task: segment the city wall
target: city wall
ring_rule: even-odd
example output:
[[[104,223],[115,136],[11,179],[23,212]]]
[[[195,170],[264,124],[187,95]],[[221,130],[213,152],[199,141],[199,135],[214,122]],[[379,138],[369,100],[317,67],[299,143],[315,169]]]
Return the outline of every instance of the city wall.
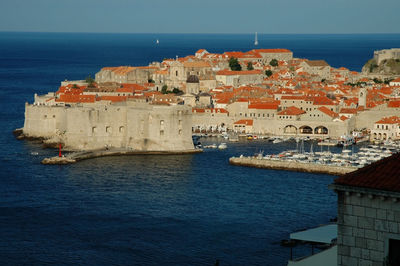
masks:
[[[77,150],[87,150],[107,148],[124,148],[139,151],[179,151],[190,150],[194,148],[191,136],[191,128],[192,120],[190,107],[182,106],[163,106],[127,102],[122,104],[109,105],[65,107],[26,105],[23,133],[26,137],[44,138],[53,143],[63,143],[66,149]]]

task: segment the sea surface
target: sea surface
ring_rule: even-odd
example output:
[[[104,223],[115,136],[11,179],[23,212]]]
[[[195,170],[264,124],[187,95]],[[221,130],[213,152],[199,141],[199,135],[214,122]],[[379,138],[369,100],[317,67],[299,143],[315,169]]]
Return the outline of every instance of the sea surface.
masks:
[[[290,250],[279,245],[280,240],[287,238],[291,232],[325,223],[336,216],[336,196],[327,186],[335,180],[333,176],[237,167],[228,164],[228,157],[243,154],[251,155],[261,150],[271,154],[296,147],[293,141],[274,145],[265,141],[230,143],[225,151],[207,150],[201,154],[174,156],[135,156],[100,158],[80,162],[74,165],[46,166],[40,164],[41,158],[58,154],[55,150],[42,148],[40,143],[32,141],[16,141],[11,132],[23,126],[25,102],[32,102],[34,93],[42,94],[56,90],[63,79],[82,79],[97,72],[103,66],[146,65],[150,62],[189,55],[203,47],[212,53],[231,50],[246,51],[254,48],[254,35],[129,34],[17,33],[1,32],[0,40],[0,265],[213,265],[218,258],[220,265],[286,265]],[[287,48],[293,51],[295,57],[325,60],[334,67],[343,66],[359,72],[365,62],[372,57],[374,50],[400,46],[400,35],[260,35],[258,48]],[[221,139],[212,138],[201,140],[205,143],[221,143]],[[309,254],[308,248],[295,251],[297,256]]]

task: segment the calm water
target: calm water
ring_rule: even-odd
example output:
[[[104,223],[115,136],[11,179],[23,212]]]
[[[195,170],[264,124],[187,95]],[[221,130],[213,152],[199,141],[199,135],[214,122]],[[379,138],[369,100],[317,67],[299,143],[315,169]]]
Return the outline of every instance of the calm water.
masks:
[[[236,167],[228,165],[228,157],[242,153],[251,154],[261,149],[273,154],[283,149],[294,148],[294,142],[275,145],[260,141],[230,144],[226,151],[207,151],[201,154],[180,156],[141,156],[100,158],[65,166],[41,166],[40,161],[43,157],[56,154],[54,150],[43,150],[39,143],[15,140],[11,133],[13,129],[23,126],[24,102],[32,102],[34,92],[41,94],[56,90],[61,79],[82,79],[97,72],[102,66],[129,65],[145,65],[152,61],[160,61],[164,58],[192,54],[201,47],[211,52],[221,52],[225,50],[248,50],[253,48],[253,35],[238,35],[66,34],[32,33],[0,33],[0,261],[6,265],[81,264],[104,265],[212,265],[218,258],[222,265],[285,265],[290,252],[277,243],[292,231],[325,223],[336,216],[336,196],[327,187],[334,179],[330,176]],[[343,66],[359,71],[364,63],[372,56],[373,50],[400,46],[400,35],[259,35],[259,47],[292,49],[295,57],[325,60],[335,67]],[[154,45],[157,38],[161,41],[159,46]],[[211,143],[221,141],[217,139],[208,139]],[[30,152],[40,152],[34,157]]]

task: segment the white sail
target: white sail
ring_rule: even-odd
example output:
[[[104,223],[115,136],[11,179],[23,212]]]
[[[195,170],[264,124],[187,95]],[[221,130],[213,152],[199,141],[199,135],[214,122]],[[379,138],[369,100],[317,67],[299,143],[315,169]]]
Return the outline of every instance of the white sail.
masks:
[[[255,40],[254,45],[257,46],[258,45],[258,41],[257,32],[255,32]]]

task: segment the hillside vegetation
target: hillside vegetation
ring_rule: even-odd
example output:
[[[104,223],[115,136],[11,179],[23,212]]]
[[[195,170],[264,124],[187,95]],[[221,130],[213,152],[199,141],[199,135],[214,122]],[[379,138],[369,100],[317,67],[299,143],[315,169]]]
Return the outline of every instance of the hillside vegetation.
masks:
[[[362,71],[364,73],[382,74],[387,75],[400,75],[400,59],[393,59],[383,60],[379,65],[377,64],[375,59],[371,59],[363,66]]]

